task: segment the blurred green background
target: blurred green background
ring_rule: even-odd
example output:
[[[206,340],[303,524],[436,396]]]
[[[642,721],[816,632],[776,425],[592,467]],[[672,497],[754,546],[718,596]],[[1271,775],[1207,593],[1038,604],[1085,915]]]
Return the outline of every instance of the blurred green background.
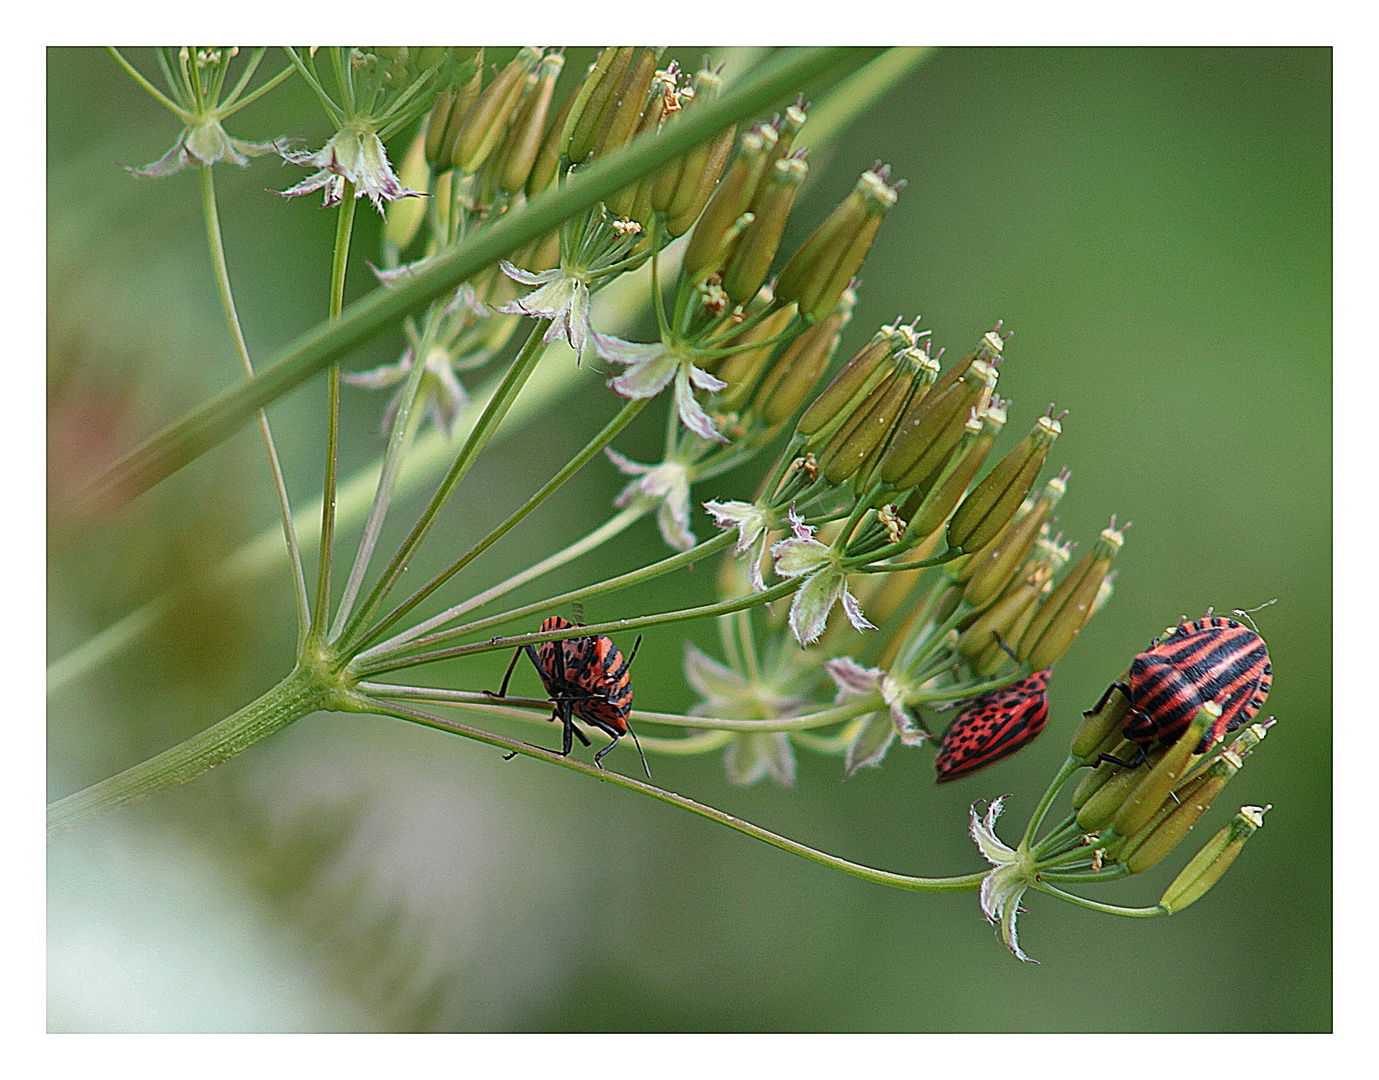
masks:
[[[801,751],[795,789],[731,787],[719,757],[652,760],[656,782],[848,858],[909,873],[963,873],[983,867],[965,830],[968,804],[1009,792],[1010,839],[1062,758],[1076,716],[1153,636],[1182,616],[1279,600],[1258,617],[1274,661],[1274,731],[1187,846],[1191,851],[1242,803],[1274,803],[1266,827],[1208,897],[1174,919],[1116,920],[1027,893],[1020,942],[1040,966],[1016,962],[981,916],[975,895],[916,896],[854,881],[626,792],[391,720],[315,715],[189,786],[66,835],[49,846],[49,1026],[54,1030],[879,1030],[1313,1031],[1331,1028],[1331,58],[1328,49],[949,49],[932,57],[812,162],[812,172],[784,245],[790,250],[878,157],[909,182],[870,256],[844,356],[887,320],[916,315],[958,356],[999,316],[1012,331],[1000,391],[1014,400],[1008,446],[1051,401],[1071,412],[1049,464],[1074,470],[1060,525],[1086,549],[1112,512],[1131,522],[1114,598],[1055,673],[1050,728],[1030,749],[970,778],[936,788],[930,750],[894,749],[883,767],[843,783],[841,762]],[[99,50],[48,52],[49,486],[59,496],[114,454],[238,378],[208,270],[195,173],[142,181],[115,166],[155,160],[179,127]],[[55,519],[50,528],[50,660],[174,585],[186,599],[157,630],[49,698],[49,795],[61,797],[194,733],[260,693],[286,672],[295,631],[284,571],[227,594],[188,584],[276,517],[256,430],[250,428],[99,526]],[[230,267],[251,352],[263,357],[324,316],[334,214],[270,195],[303,175],[266,159],[216,171]],[[587,369],[575,390],[484,458],[412,572],[425,575],[548,476],[616,408],[597,371]],[[624,478],[596,462],[456,585],[478,589],[549,553],[600,522]],[[319,494],[324,392],[319,378],[270,409],[294,498]],[[672,711],[694,701],[679,672],[686,636],[718,655],[712,626],[649,633],[637,662],[638,706]],[[303,137],[314,148],[330,133],[318,106],[295,80],[234,119],[238,138]],[[588,621],[705,601],[715,568],[708,566],[588,605]],[[646,520],[593,560],[551,576],[551,591],[646,562],[665,550]],[[378,455],[382,396],[344,390],[342,469],[348,473]],[[1147,874],[1096,892],[1097,899],[1152,904],[1187,856],[1181,852]],[[379,220],[360,207],[349,296],[368,292]],[[636,460],[655,460],[664,412],[660,401],[617,444]],[[460,687],[493,685],[499,657],[425,675]],[[749,497],[760,465],[696,489],[695,499]],[[401,339],[392,335],[347,358],[350,370],[393,360]],[[702,50],[670,50],[692,68]],[[588,57],[574,50],[565,81]]]

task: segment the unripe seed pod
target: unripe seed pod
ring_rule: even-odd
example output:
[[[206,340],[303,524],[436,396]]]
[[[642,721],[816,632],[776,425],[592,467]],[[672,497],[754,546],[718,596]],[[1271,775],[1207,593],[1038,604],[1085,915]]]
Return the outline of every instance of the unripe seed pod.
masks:
[[[777,117],[770,126],[778,136],[771,151],[762,176],[770,176],[770,170],[776,162],[788,156],[792,150],[795,138],[806,120],[806,114],[803,104],[798,102],[788,108],[783,116]],[[749,206],[754,213],[759,213],[759,207],[763,194],[763,189],[760,185]]]
[[[1204,895],[1220,878],[1238,855],[1246,840],[1262,826],[1263,817],[1271,806],[1243,806],[1237,816],[1217,833],[1189,863],[1167,889],[1160,900],[1160,906],[1170,914],[1180,911]]]
[[[979,416],[973,414],[967,422],[961,443],[910,522],[910,534],[916,538],[927,535],[946,521],[958,505],[969,485],[980,470],[996,438],[1006,422],[1005,406],[997,400]]]
[[[1150,869],[1176,848],[1205,812],[1241,765],[1228,754],[1224,754],[1195,782],[1191,781],[1176,793],[1177,801],[1169,800],[1161,810],[1161,817],[1152,821],[1127,841],[1118,854],[1118,859],[1134,874]]]
[[[724,408],[735,410],[751,395],[761,371],[780,343],[773,343],[733,354],[722,361],[721,367],[708,369],[730,385],[721,398]],[[796,309],[791,305],[773,312],[745,331],[730,339],[726,344],[736,347],[756,342],[768,341],[782,333],[794,318]]]
[[[386,241],[398,251],[405,249],[415,237],[425,216],[427,199],[419,198],[406,198],[398,200],[391,205],[385,222],[384,231]],[[403,187],[421,191],[427,188],[428,168],[425,156],[425,143],[423,135],[419,133],[412,141],[398,169],[399,180]]]
[[[647,105],[658,58],[655,50],[643,49],[629,64],[626,74],[620,85],[606,100],[601,114],[596,123],[592,155],[597,158],[618,149],[630,141],[640,122]]]
[[[1079,810],[1076,818],[1079,828],[1087,832],[1098,832],[1110,824],[1123,803],[1138,786],[1143,774],[1141,768],[1130,769],[1115,765],[1113,774],[1087,800]],[[1162,758],[1165,748],[1155,747],[1148,752],[1148,759],[1151,765],[1156,765]]]
[[[948,542],[951,547],[974,551],[986,545],[1000,533],[1028,495],[1054,441],[1061,432],[1061,425],[1051,412],[1049,416],[1040,417],[1031,433],[999,462],[963,502],[949,525]]]
[[[667,212],[666,229],[672,238],[681,236],[693,226],[712,195],[731,153],[735,139],[735,130],[728,127],[706,145],[702,154],[695,154],[686,163],[681,175],[682,184]]]
[[[1022,661],[1050,667],[1066,652],[1091,617],[1091,607],[1108,572],[1113,559],[1123,545],[1123,533],[1116,529],[1113,517],[1110,527],[1102,531],[1095,547],[1061,582],[1035,616],[1020,642],[1018,653]]]
[[[501,190],[516,192],[526,185],[544,138],[547,119],[556,81],[565,61],[562,55],[552,53],[542,58],[535,77],[536,83],[532,91],[521,103],[509,132],[502,158],[502,168],[498,185]]]
[[[841,484],[856,472],[875,445],[889,433],[913,388],[915,371],[902,366],[895,369],[888,380],[874,388],[861,405],[818,454],[820,470],[832,484]]]
[[[442,171],[448,169],[456,140],[470,112],[482,91],[484,50],[480,49],[476,56],[476,65],[473,75],[463,86],[452,92],[447,91],[439,95],[428,119],[426,149],[427,161],[436,169]]]
[[[450,165],[466,174],[476,174],[507,129],[509,120],[525,86],[528,75],[535,69],[542,55],[540,48],[524,47],[499,73],[478,98],[459,132],[450,156]]]
[[[899,346],[890,332],[893,328],[883,328],[857,353],[851,358],[803,414],[797,426],[797,431],[804,436],[812,436],[822,431],[835,419],[849,414],[864,395],[887,368],[884,363]]]
[[[1014,522],[985,546],[976,552],[963,567],[958,580],[967,580],[965,600],[979,609],[999,595],[1029,554],[1050,514],[1066,491],[1068,475],[1066,470],[1047,483],[1028,513],[1021,517],[1018,513]]]
[[[1007,591],[963,631],[958,644],[959,651],[971,662],[985,656],[989,647],[995,645],[999,648],[996,635],[1008,643],[1019,638],[1014,624],[1019,617],[1035,606],[1052,572],[1047,566],[1038,568]]]
[[[1112,828],[1123,837],[1131,837],[1149,822],[1170,792],[1183,777],[1193,758],[1195,749],[1221,716],[1222,707],[1214,702],[1207,702],[1199,711],[1182,737],[1169,748],[1163,757],[1141,781],[1119,809],[1112,821]]]
[[[755,294],[767,277],[799,187],[809,171],[803,156],[793,156],[776,162],[771,174],[759,188],[757,201],[754,205],[754,221],[744,234],[724,271],[722,284],[734,304],[743,304]]]
[[[1111,734],[1120,732],[1123,720],[1130,707],[1130,699],[1117,687],[1113,687],[1101,709],[1087,712],[1071,744],[1070,753],[1090,763]],[[1128,670],[1119,681],[1128,684]]]
[[[950,384],[946,391],[939,391],[937,381],[924,399],[912,406],[901,420],[890,449],[880,464],[880,478],[900,491],[917,486],[926,492],[941,470],[960,439],[963,428],[973,409],[983,409],[995,385],[996,371],[992,365],[976,362],[962,378]]]
[[[935,623],[942,624],[952,617],[961,602],[961,590],[951,586],[946,586],[935,606],[932,618]]]
[[[635,47],[608,47],[600,53],[579,95],[584,100],[576,105],[566,123],[567,140],[564,149],[565,155],[574,163],[583,163],[592,151],[600,130],[599,123],[608,102],[618,94],[636,51]]]
[[[945,391],[959,379],[964,377],[975,362],[980,361],[993,365],[1001,355],[1006,337],[999,332],[1003,321],[998,321],[994,329],[984,335],[978,346],[942,374],[934,388],[933,393],[938,394]]]
[[[771,367],[756,394],[754,407],[769,427],[782,422],[795,412],[816,384],[836,352],[841,340],[842,331],[850,319],[856,294],[848,290],[833,314],[816,324],[787,344]],[[794,316],[795,308],[791,304],[787,309]]]
[[[917,366],[913,389],[901,415],[911,415],[919,402],[926,397],[939,373],[939,364],[936,358],[929,355],[926,341],[923,348],[907,348],[899,355],[914,362]],[[889,450],[901,426],[897,422],[883,440],[877,443],[864,462],[859,472],[858,490],[868,490],[879,481],[879,465]],[[918,502],[907,503],[906,519],[918,508]],[[911,531],[911,536],[921,536],[925,534]]]
[[[1037,592],[1025,604],[1020,607],[1008,628],[1008,634],[1003,636],[1009,649],[1009,641],[1018,640],[1037,609],[1039,600],[1051,590],[1051,583],[1045,579],[1037,588]],[[989,646],[972,665],[974,672],[983,678],[995,676],[1012,663],[1006,650],[1000,647],[1000,642],[993,639]],[[1030,578],[1030,582],[1038,582],[1040,578],[1036,575]]]
[[[529,199],[541,194],[554,184],[559,173],[564,126],[579,95],[575,93],[568,96],[547,127],[526,183],[526,193]]]
[[[742,135],[737,156],[709,200],[692,233],[682,263],[683,271],[690,280],[698,282],[720,267],[725,235],[746,210],[768,156],[765,139],[760,128],[755,127]],[[653,188],[653,207],[656,201]]]
[[[648,233],[651,219],[650,190],[653,181],[651,177],[644,177],[636,183],[615,194],[607,203],[609,210],[617,216],[635,220],[643,225],[644,233]],[[633,138],[658,131],[664,117],[667,93],[674,93],[674,78],[663,71],[657,71],[653,79],[648,102],[635,131]]]
[[[852,193],[833,212],[787,264],[778,278],[777,295],[783,302],[797,300],[803,316],[817,318],[826,315],[862,263],[879,228],[881,218],[895,203],[899,186],[889,184],[889,168],[882,167],[863,173]]]
[[[1124,768],[1111,761],[1099,761],[1092,771],[1080,781],[1072,796],[1071,805],[1074,810],[1080,810],[1093,795],[1107,782]],[[1133,759],[1138,752],[1138,745],[1119,737],[1109,748],[1104,743],[1099,752],[1123,761]]]

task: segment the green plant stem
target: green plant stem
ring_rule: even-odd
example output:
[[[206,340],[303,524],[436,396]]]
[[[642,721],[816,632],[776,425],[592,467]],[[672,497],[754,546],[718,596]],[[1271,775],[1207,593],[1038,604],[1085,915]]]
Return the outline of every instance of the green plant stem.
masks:
[[[726,531],[692,548],[644,567],[604,581],[453,628],[433,633],[406,643],[406,647],[422,648],[474,634],[566,604],[637,585],[696,562],[728,546],[735,540],[735,531]],[[397,649],[385,649],[380,645],[356,656],[355,666],[363,673],[388,669],[383,667],[373,668],[374,663],[394,655]]]
[[[467,644],[403,657],[384,657],[365,663],[351,664],[352,671],[361,676],[471,654],[572,637],[627,632],[656,626],[726,614],[771,601],[790,594],[803,583],[803,579],[791,579],[759,593],[753,593],[728,601],[653,615],[512,637],[496,637],[487,642]],[[445,634],[473,633],[473,628],[495,625],[611,590],[609,586],[621,588],[634,583],[615,578],[471,624],[469,628],[458,628]],[[658,576],[657,568],[673,560],[663,562],[621,577],[628,578],[641,573],[643,581]],[[690,551],[709,548],[710,541]]]
[[[189,739],[136,766],[49,805],[47,813],[48,839],[101,813],[183,784],[220,764],[305,715],[323,708],[349,708],[354,704],[331,687],[313,668],[298,667],[277,685],[250,704]]]
[[[339,638],[338,652],[344,655],[354,652],[365,635],[365,628],[380,608],[433,526],[443,508],[499,426],[539,362],[544,348],[542,337],[551,320],[539,319],[467,438],[457,457],[415,525]]]
[[[762,733],[804,731],[843,722],[885,706],[878,693],[874,699],[863,697],[847,704],[796,717],[773,719],[725,719],[639,710],[630,711],[630,719],[638,723],[650,723],[680,727],[746,733]],[[479,692],[361,681],[356,685],[359,691],[370,696],[392,700],[431,702],[514,719],[531,719],[531,711],[550,712],[550,700],[527,698],[502,698]]]
[[[1146,907],[1127,907],[1094,901],[1066,892],[1044,882],[1035,883],[1035,888],[1073,904],[1099,912],[1135,918],[1147,918],[1170,914],[1162,906]]]
[[[1079,758],[1069,755],[1046,789],[1030,818],[1020,846],[1027,849],[1033,841],[1033,839],[1058,793],[1067,781],[1083,764]]]
[[[107,50],[123,70],[143,89],[162,105],[181,119],[185,125],[191,118],[187,111],[170,99],[127,61],[118,50],[113,47],[107,46]]]
[[[372,557],[390,504],[398,472],[415,430],[413,411],[441,317],[433,304],[422,333],[413,352],[413,366],[402,389],[393,415],[388,441],[370,514],[366,521],[353,564],[332,625],[331,637],[338,637],[345,627]]]
[[[113,464],[73,497],[85,504],[110,510],[143,492],[229,436],[247,418],[342,355],[525,244],[549,233],[566,219],[646,175],[727,126],[787,96],[810,79],[848,61],[851,49],[831,47],[790,50],[760,66],[753,75],[727,90],[722,97],[654,135],[647,133],[575,174],[570,181],[535,198],[523,208],[436,257],[427,267],[395,288],[381,288],[350,307],[340,319],[317,326],[295,340],[249,382],[229,390],[164,429]]]
[[[212,166],[203,164],[199,169],[201,186],[203,213],[214,273],[221,305],[238,359],[245,376],[252,378],[254,370],[238,317],[233,297],[219,219]],[[260,409],[256,415],[272,478],[292,575],[294,600],[297,612],[299,645],[304,639],[309,621],[308,598],[302,563],[285,480],[265,409]]]
[[[459,571],[523,520],[599,453],[641,412],[651,399],[627,400],[615,417],[545,484],[505,520],[384,618],[362,638],[360,644],[366,646],[437,590]]]
[[[332,360],[328,368],[327,395],[327,440],[316,592],[310,634],[319,642],[325,641],[330,602],[338,449],[340,371],[338,360]],[[333,254],[329,303],[329,319],[338,320],[343,308],[343,295],[356,201],[353,181],[345,180],[343,187]]]
[[[675,738],[666,738],[647,735],[639,736],[642,748],[658,754],[674,756],[694,756],[712,752],[729,744],[735,737],[728,731],[706,731],[698,734]]]
[[[487,604],[600,546],[649,513],[655,503],[635,502],[583,537],[545,559],[478,594],[428,619],[360,654],[361,658],[368,658],[410,641]]]
[[[745,821],[718,809],[636,779],[592,766],[573,758],[406,707],[375,700],[372,707],[380,713],[445,732],[461,735],[500,749],[554,764],[597,780],[627,789],[690,812],[818,864],[870,882],[909,891],[943,893],[976,891],[987,872],[945,878],[921,877],[894,873],[851,862],[818,850]]]

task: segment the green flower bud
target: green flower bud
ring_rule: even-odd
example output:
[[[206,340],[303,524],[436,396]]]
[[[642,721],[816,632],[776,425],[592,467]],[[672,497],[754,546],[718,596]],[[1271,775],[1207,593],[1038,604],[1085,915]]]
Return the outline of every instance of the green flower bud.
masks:
[[[833,313],[786,344],[772,365],[755,396],[755,409],[769,427],[784,421],[797,410],[827,368],[838,348],[843,330],[850,320],[856,294],[848,289]],[[796,309],[791,305],[785,309],[793,316]]]
[[[1079,828],[1087,832],[1098,832],[1110,824],[1127,798],[1134,792],[1141,782],[1143,775],[1142,767],[1128,768],[1110,763],[1102,763],[1110,767],[1110,772],[1089,796],[1078,811],[1076,820]],[[1165,751],[1163,747],[1154,747],[1147,752],[1147,760],[1152,769],[1163,758]],[[1133,759],[1139,747],[1131,743],[1128,747],[1129,757],[1121,760]]]
[[[1110,526],[1101,532],[1097,545],[1060,583],[1035,616],[1020,642],[1017,655],[1037,670],[1052,666],[1068,649],[1091,617],[1093,603],[1115,556],[1123,545],[1123,532],[1117,529],[1113,516]]]
[[[832,432],[835,422],[839,423],[853,412],[864,396],[891,368],[884,363],[893,353],[913,342],[909,340],[916,336],[911,328],[896,325],[882,327],[866,346],[851,358],[803,414],[797,426],[797,432],[810,438],[811,447],[816,448]]]
[[[768,157],[766,141],[761,127],[754,127],[741,137],[738,154],[710,199],[692,233],[682,262],[683,272],[691,281],[701,280],[723,265],[723,248],[727,233],[747,209]],[[656,203],[655,188],[653,190],[653,207]]]
[[[1053,417],[1052,407],[1048,416],[1040,417],[1030,434],[997,464],[962,503],[949,525],[948,540],[950,547],[974,551],[986,545],[1004,529],[1030,491],[1053,442],[1061,432],[1061,423]]]
[[[972,481],[980,470],[996,438],[1006,423],[1007,414],[1006,403],[995,397],[980,415],[972,414],[965,426],[964,434],[957,450],[951,455],[942,475],[929,491],[910,521],[910,535],[916,537],[926,536],[945,522],[958,506]],[[950,523],[949,532],[951,538],[952,528]]]
[[[439,94],[428,118],[426,133],[426,159],[431,166],[439,171],[448,170],[454,146],[465,120],[481,93],[483,76],[483,49],[476,54],[474,73],[464,84],[454,91],[446,91]]]
[[[1190,765],[1195,749],[1221,716],[1221,706],[1209,701],[1200,709],[1188,728],[1141,781],[1119,809],[1112,821],[1112,829],[1122,837],[1131,837],[1149,822],[1170,792],[1182,779]]]
[[[808,319],[826,316],[856,273],[869,250],[885,213],[895,204],[901,184],[889,183],[889,166],[879,166],[864,173],[853,191],[833,212],[787,264],[778,279],[777,294],[783,302],[798,301],[801,313]]]
[[[734,304],[743,304],[755,294],[767,277],[799,187],[809,171],[802,150],[796,155],[777,161],[759,187],[753,208],[754,220],[744,234],[724,270],[722,284]]]
[[[526,85],[527,77],[536,69],[543,52],[536,47],[523,47],[480,95],[459,130],[449,158],[449,165],[466,174],[476,174],[506,131],[511,116]]]
[[[1030,504],[1028,512],[1021,514],[1019,510],[1011,524],[971,557],[960,570],[958,579],[968,583],[963,599],[968,603],[980,609],[1001,593],[1031,551],[1050,514],[1065,493],[1070,473],[1065,469],[1046,484],[1039,497]]]
[[[1171,914],[1182,910],[1201,897],[1218,881],[1238,855],[1246,840],[1262,826],[1264,815],[1272,806],[1242,806],[1240,812],[1207,843],[1169,886],[1160,900],[1160,906]]]
[[[599,122],[610,99],[616,98],[636,51],[635,46],[620,47],[609,47],[601,51],[579,92],[578,97],[565,126],[564,154],[574,163],[582,163],[590,156],[600,131]]]
[[[942,375],[930,388],[925,397],[912,404],[897,426],[896,435],[879,468],[880,478],[898,491],[917,487],[926,495],[960,440],[967,420],[973,411],[983,410],[996,384],[996,368],[980,361],[973,364],[963,377],[949,382],[947,389],[939,390]]]
[[[535,76],[535,86],[521,103],[516,113],[503,148],[498,186],[502,191],[517,192],[526,185],[545,137],[545,129],[556,80],[563,66],[564,57],[554,52],[542,58]]]
[[[1117,687],[1112,688],[1100,710],[1086,712],[1071,745],[1070,751],[1072,755],[1090,763],[1099,755],[1101,747],[1109,737],[1120,732],[1124,718],[1130,707],[1130,699]],[[1118,682],[1128,684],[1128,670]]]

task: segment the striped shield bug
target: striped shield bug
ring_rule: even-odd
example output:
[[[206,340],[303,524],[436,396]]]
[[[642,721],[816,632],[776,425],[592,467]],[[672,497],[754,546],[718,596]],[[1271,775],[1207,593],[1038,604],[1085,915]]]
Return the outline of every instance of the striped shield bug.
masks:
[[[1004,688],[988,692],[972,699],[948,728],[935,761],[938,782],[942,783],[967,775],[1010,755],[1031,741],[1043,730],[1048,718],[1047,685],[1051,669],[1045,669]]]
[[[1128,767],[1142,763],[1145,749],[1157,742],[1167,747],[1177,741],[1206,702],[1217,702],[1223,710],[1215,725],[1204,736],[1195,753],[1203,753],[1221,737],[1251,720],[1263,705],[1271,688],[1272,670],[1267,647],[1258,633],[1235,620],[1209,615],[1202,619],[1184,622],[1166,633],[1132,661],[1128,683],[1113,683],[1091,713],[1099,712],[1116,688],[1131,702],[1122,727],[1124,737],[1141,747],[1135,762],[1123,762],[1104,754],[1103,758]]]
[[[610,637],[603,635],[591,635],[522,646],[515,651],[497,696],[504,697],[518,659],[524,651],[538,672],[553,706],[552,721],[559,720],[563,726],[562,757],[570,754],[574,737],[587,747],[591,742],[574,722],[575,717],[609,735],[612,741],[594,755],[594,763],[602,769],[601,760],[625,734],[631,733],[649,779],[650,774],[638,740],[628,724],[633,695],[629,669],[642,640],[639,635],[629,658],[625,659]],[[578,626],[556,615],[542,621],[540,632],[558,631]]]

